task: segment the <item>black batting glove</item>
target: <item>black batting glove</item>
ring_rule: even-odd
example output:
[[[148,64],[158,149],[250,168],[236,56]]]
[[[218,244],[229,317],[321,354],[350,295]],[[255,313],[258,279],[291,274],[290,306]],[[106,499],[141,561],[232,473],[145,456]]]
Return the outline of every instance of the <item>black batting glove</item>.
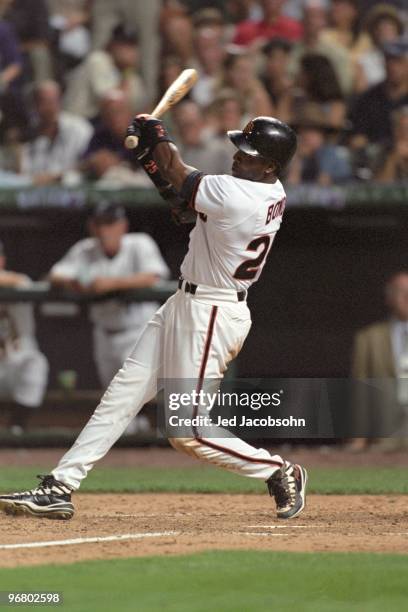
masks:
[[[134,119],[129,129],[135,130],[135,135],[141,134],[141,140],[145,148],[148,147],[151,153],[159,142],[173,142],[162,121],[150,115],[144,114],[139,114]]]

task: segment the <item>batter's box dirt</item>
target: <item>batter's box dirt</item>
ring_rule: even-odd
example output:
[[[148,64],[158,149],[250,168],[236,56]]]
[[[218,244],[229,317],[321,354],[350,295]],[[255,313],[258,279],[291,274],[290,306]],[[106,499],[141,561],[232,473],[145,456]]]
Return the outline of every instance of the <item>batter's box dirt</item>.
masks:
[[[247,549],[299,551],[356,551],[408,553],[408,496],[309,496],[306,510],[296,519],[287,522],[275,519],[273,501],[264,495],[134,494],[77,494],[74,499],[77,512],[74,518],[68,522],[0,516],[0,567],[49,563],[74,562],[89,559],[103,559],[146,555],[190,553],[207,549]],[[1,549],[1,545],[62,541],[75,540],[73,544],[31,548]],[[100,538],[105,541],[81,542],[90,538]],[[105,539],[111,536],[131,536],[121,539]]]

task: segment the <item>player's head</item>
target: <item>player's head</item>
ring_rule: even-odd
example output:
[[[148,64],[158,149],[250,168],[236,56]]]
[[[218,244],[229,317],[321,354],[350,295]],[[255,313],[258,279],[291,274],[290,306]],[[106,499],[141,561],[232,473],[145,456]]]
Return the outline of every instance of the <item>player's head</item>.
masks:
[[[387,304],[393,316],[402,321],[408,321],[408,270],[403,270],[392,275],[386,285],[386,296]]]
[[[125,210],[122,206],[115,205],[108,201],[102,201],[96,206],[92,212],[89,223],[89,230],[92,236],[98,239],[101,247],[106,256],[110,257],[114,257],[120,249],[122,237],[128,231],[128,223]]]
[[[292,158],[296,150],[297,140],[295,132],[286,124],[277,119],[270,117],[257,117],[249,122],[243,130],[228,131],[228,136],[238,150],[234,157],[234,162],[232,168],[232,175],[238,178],[262,182],[271,182],[283,171]]]

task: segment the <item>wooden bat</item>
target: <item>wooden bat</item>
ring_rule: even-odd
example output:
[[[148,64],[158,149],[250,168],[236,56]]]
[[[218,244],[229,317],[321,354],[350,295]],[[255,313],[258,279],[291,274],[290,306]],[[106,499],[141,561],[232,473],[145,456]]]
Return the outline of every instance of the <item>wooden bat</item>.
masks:
[[[169,87],[154,110],[152,111],[151,115],[157,118],[161,116],[170,108],[177,103],[187,94],[197,81],[198,77],[196,69],[185,69],[175,80]],[[129,135],[125,140],[125,145],[127,149],[133,149],[138,146],[139,138],[134,135]]]

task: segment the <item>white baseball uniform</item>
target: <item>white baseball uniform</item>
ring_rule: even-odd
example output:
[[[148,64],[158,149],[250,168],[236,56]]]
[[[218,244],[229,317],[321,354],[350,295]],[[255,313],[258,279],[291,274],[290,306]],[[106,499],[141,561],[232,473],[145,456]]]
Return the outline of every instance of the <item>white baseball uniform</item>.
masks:
[[[124,277],[139,273],[153,273],[162,278],[168,278],[169,271],[154,240],[146,233],[130,233],[123,236],[120,249],[116,256],[110,258],[106,256],[96,238],[87,238],[76,243],[60,261],[53,266],[50,274],[69,279],[77,280],[86,286],[99,277]],[[144,326],[158,308],[158,304],[154,302],[131,303],[127,304],[117,300],[111,300],[91,305],[90,318],[94,325],[94,358],[101,383],[106,387],[131,352]]]
[[[285,192],[279,180],[273,184],[259,183],[224,175],[210,175],[202,177],[191,203],[199,214],[195,226],[190,235],[189,250],[180,269],[184,279],[181,287],[152,317],[133,350],[109,386],[95,412],[71,449],[66,453],[53,473],[55,478],[76,489],[96,461],[105,455],[144,404],[156,396],[161,379],[196,379],[199,387],[205,379],[221,379],[230,361],[239,353],[251,326],[251,316],[245,300],[247,290],[259,277],[267,255],[280,225],[285,204]],[[263,449],[258,449],[235,437],[226,437],[225,430],[216,427],[216,437],[205,439],[195,435],[190,438],[169,439],[174,447],[216,465],[247,476],[267,480],[283,463],[282,458]],[[194,294],[187,292],[191,283],[197,286]]]
[[[16,402],[29,408],[36,408],[42,403],[48,380],[48,373],[49,369],[47,359],[39,350],[35,336],[35,325],[32,305],[25,303],[2,303],[0,307],[0,396],[7,398],[11,398]]]

